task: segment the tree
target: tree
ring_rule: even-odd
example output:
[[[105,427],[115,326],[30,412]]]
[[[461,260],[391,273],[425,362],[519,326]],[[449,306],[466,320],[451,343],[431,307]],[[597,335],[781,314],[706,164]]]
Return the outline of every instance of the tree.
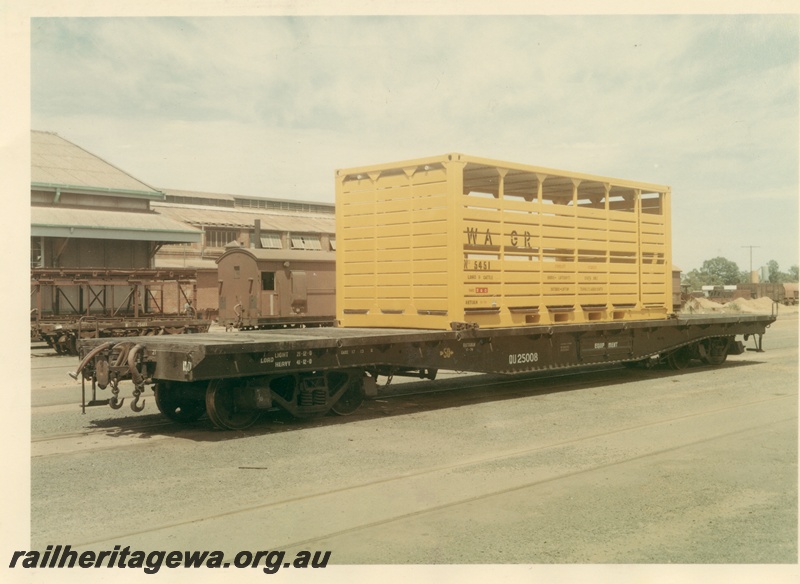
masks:
[[[683,276],[683,285],[688,286],[690,291],[695,291],[700,290],[702,286],[711,285],[734,285],[747,281],[747,274],[740,271],[738,265],[734,262],[723,257],[718,257],[704,261],[701,268],[692,270]]]
[[[737,264],[732,261],[720,256],[709,260],[705,260],[699,272],[707,277],[707,285],[733,285],[741,283],[741,272]]]
[[[714,285],[712,286],[731,285],[750,282],[750,275],[747,271],[741,272],[736,263],[723,257],[717,257],[704,261],[700,269],[694,269],[682,275],[682,285],[687,287],[691,291],[699,291],[703,286]],[[770,260],[767,265],[769,275],[767,280],[771,283],[777,283],[796,282],[800,281],[798,266],[792,266],[787,273],[781,272],[779,265],[775,260]]]
[[[770,260],[767,265],[768,271],[768,281],[771,283],[779,283],[798,282],[798,266],[791,266],[788,273],[780,271],[779,264],[774,260]]]
[[[767,265],[768,271],[768,281],[771,283],[782,283],[782,275],[780,271],[778,262],[774,260],[770,260]]]
[[[686,287],[690,291],[699,291],[705,283],[705,277],[700,273],[698,269],[694,269],[689,272],[682,274],[682,286]]]

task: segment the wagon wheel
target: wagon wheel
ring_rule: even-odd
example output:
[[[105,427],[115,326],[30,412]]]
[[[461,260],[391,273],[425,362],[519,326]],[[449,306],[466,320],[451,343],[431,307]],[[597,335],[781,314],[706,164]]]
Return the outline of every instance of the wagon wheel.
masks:
[[[178,389],[175,384],[167,382],[159,382],[153,386],[156,404],[160,412],[170,419],[177,422],[186,423],[194,422],[202,416],[206,411],[206,407],[205,402],[201,399],[192,398],[178,395]]]
[[[222,429],[241,430],[250,426],[258,419],[260,412],[256,410],[242,408],[237,402],[236,381],[229,379],[217,379],[210,382],[206,391],[205,398],[206,411],[209,418],[215,426]]]
[[[361,405],[365,397],[362,380],[358,378],[349,382],[348,387],[339,399],[331,406],[331,411],[338,415],[345,416],[354,413]]]
[[[704,346],[705,350],[702,358],[705,363],[714,366],[720,365],[726,361],[728,349],[730,344],[730,339],[726,337],[715,337],[704,342]]]
[[[680,370],[684,369],[688,366],[691,359],[692,352],[690,347],[684,346],[670,353],[667,358],[667,362],[670,367],[675,370]]]

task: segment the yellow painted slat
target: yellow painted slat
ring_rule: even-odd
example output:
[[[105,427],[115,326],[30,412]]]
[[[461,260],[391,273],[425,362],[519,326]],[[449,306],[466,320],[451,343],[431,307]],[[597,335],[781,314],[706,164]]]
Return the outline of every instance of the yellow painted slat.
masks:
[[[512,312],[516,309],[524,309],[539,308],[542,297],[539,290],[535,290],[533,294],[506,295],[506,305],[510,312]]]
[[[421,283],[423,278],[429,278],[424,282],[430,282],[436,280],[438,276],[446,276],[448,269],[448,263],[445,261],[428,261],[414,261],[412,265],[414,266],[413,272],[416,282],[418,279]],[[446,278],[442,277],[442,281],[446,281]]]
[[[345,286],[344,290],[346,299],[370,299],[374,297],[375,293],[374,287]]]
[[[447,308],[448,298],[448,290],[447,286],[420,286],[415,291],[415,307],[419,310],[443,310]]]
[[[441,245],[446,246],[447,238],[446,232],[447,226],[447,221],[431,221],[429,222],[416,223],[413,227],[413,236],[414,234],[413,245],[416,247],[426,247],[431,245],[430,241],[424,239],[424,236],[434,235],[444,237],[436,245]]]
[[[372,250],[375,244],[373,239],[339,239],[336,246],[342,250],[347,250],[348,252],[355,251],[361,251]]]
[[[445,222],[448,218],[448,210],[445,208],[429,208],[427,209],[423,209],[413,210],[412,213],[413,222],[415,225],[431,222]]]
[[[370,272],[368,273],[352,273],[348,274],[348,287],[356,287],[360,288],[373,287],[375,282],[374,275]]]
[[[409,247],[409,238],[405,235],[400,235],[398,236],[392,236],[380,237],[375,240],[374,244],[377,250],[392,250],[394,254],[406,252],[410,257],[412,251]]]
[[[347,227],[340,229],[339,233],[342,235],[336,239],[346,240],[359,239],[372,239],[376,236],[374,227],[354,227],[346,228]]]
[[[513,297],[539,297],[542,292],[542,287],[540,284],[532,283],[505,283],[503,290],[506,298]],[[538,306],[538,301],[536,303]]]
[[[381,299],[384,298],[393,298],[406,299],[410,298],[412,289],[410,285],[398,286],[387,285],[382,283],[377,289],[377,298]]]
[[[410,222],[411,218],[409,214],[411,211],[409,199],[397,199],[393,198],[385,201],[377,202],[375,205],[375,214],[382,214],[397,213],[395,214],[405,213],[405,220]]]
[[[435,261],[450,262],[447,258],[447,249],[444,247],[417,247],[412,249],[412,258],[417,261],[431,260]]]
[[[348,234],[352,229],[365,228],[371,228],[374,226],[375,222],[374,214],[371,213],[366,215],[351,215],[343,218],[339,226],[343,233]]]
[[[541,283],[540,272],[513,272],[505,271],[502,275],[502,281],[508,284],[537,284]],[[498,280],[501,278],[498,274]]]
[[[350,264],[356,263],[371,262],[375,261],[376,255],[374,251],[352,251],[348,252],[346,262]]]
[[[337,271],[341,271],[345,280],[349,281],[349,277],[367,274],[374,280],[374,267],[371,263],[355,262],[356,263],[351,262],[347,263],[341,263],[337,265]]]

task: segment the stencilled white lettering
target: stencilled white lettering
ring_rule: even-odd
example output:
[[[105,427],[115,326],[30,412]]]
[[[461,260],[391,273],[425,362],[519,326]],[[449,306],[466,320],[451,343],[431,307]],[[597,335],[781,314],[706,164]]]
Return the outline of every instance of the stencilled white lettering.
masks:
[[[538,352],[534,353],[509,354],[509,365],[519,365],[529,363],[535,363],[539,361],[539,357]]]

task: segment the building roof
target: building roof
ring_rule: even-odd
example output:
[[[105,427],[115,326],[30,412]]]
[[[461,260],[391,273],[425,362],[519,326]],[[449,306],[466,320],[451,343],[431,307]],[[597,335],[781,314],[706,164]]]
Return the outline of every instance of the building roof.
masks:
[[[162,188],[161,190],[168,195],[179,197],[226,200],[232,202],[235,200],[235,196],[229,194],[205,192],[180,189],[172,189]]]
[[[164,194],[106,161],[54,133],[38,131],[31,131],[31,184],[33,188],[55,189],[111,195],[141,197],[163,201]]]
[[[240,229],[253,228],[256,219],[260,219],[262,231],[271,231],[301,233],[324,233],[331,234],[335,233],[335,216],[326,214],[256,210],[246,210],[197,205],[184,205],[158,202],[150,205],[161,214],[172,219],[192,225],[222,228],[235,228]]]
[[[161,189],[166,195],[165,202],[177,204],[192,204],[209,205],[219,207],[225,207],[274,211],[282,211],[300,213],[335,214],[335,207],[334,203],[293,199],[281,199],[270,197],[252,196],[173,189]]]
[[[31,235],[35,236],[148,241],[175,243],[196,243],[201,241],[202,231],[155,212],[111,211],[105,210],[56,207],[45,207],[33,206],[31,210]]]

